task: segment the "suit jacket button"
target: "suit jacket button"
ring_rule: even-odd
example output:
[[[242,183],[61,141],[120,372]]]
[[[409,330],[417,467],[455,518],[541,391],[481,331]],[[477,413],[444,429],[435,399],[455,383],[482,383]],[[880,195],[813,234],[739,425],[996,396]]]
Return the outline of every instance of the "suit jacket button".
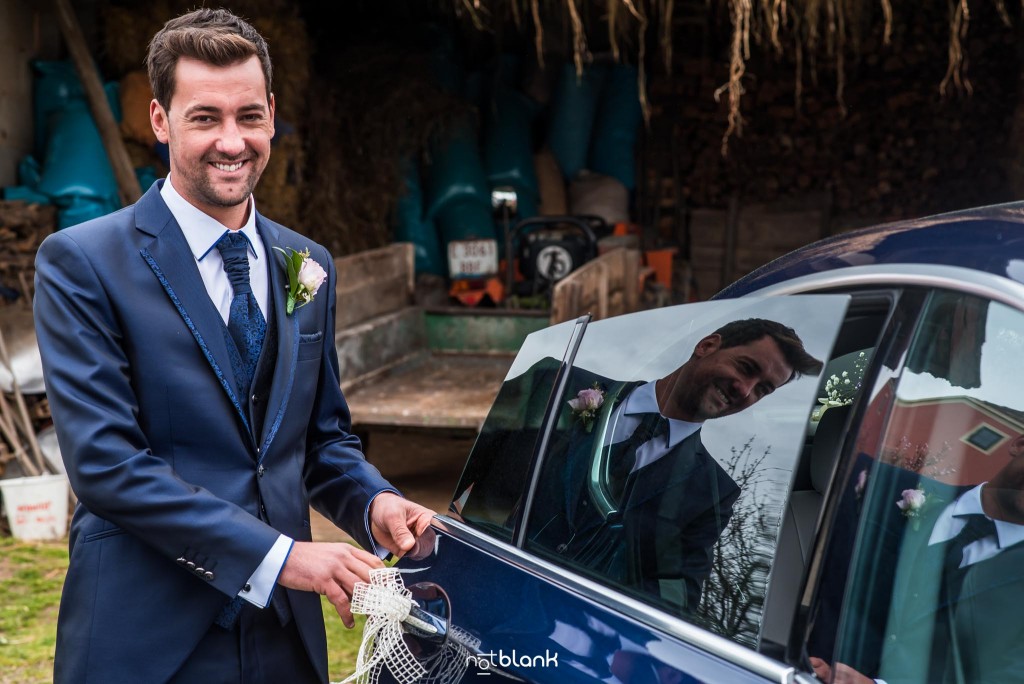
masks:
[[[196,566],[194,562],[190,561],[187,561],[185,565],[191,570],[195,570]]]
[[[196,567],[194,571],[197,575],[202,576],[203,576],[204,572],[205,572],[204,568],[200,567]]]
[[[182,566],[184,566],[187,562],[185,558],[184,557],[180,557],[176,559],[176,563]]]
[[[245,592],[250,592],[251,590],[251,585],[248,583],[246,583],[243,588],[242,591]]]
[[[259,464],[257,469],[257,473],[258,477],[263,477],[265,473],[265,467],[261,464]]]
[[[251,403],[253,404],[257,404],[258,402],[258,395],[254,393],[251,397]]]
[[[212,581],[214,578],[214,573],[210,571],[205,571],[204,575],[203,573],[203,578],[208,581]]]

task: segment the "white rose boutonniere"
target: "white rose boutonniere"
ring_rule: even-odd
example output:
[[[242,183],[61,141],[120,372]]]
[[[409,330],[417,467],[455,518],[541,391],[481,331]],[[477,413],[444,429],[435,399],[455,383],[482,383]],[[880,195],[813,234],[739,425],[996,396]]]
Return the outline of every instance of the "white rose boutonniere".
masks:
[[[567,402],[572,410],[574,418],[580,421],[588,433],[593,428],[593,421],[604,402],[604,392],[596,383],[592,388],[584,389],[579,391],[576,398]]]
[[[310,257],[309,249],[300,252],[290,248],[286,251],[280,248],[274,247],[285,256],[285,263],[288,276],[288,291],[286,307],[287,314],[292,314],[295,309],[311,302],[326,278],[327,274],[323,267]]]

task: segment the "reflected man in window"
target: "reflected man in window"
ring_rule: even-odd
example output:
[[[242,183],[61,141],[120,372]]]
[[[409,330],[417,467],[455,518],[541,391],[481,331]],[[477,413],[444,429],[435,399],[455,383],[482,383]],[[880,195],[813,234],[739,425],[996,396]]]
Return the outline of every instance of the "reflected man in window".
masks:
[[[891,494],[898,490],[899,498],[888,497],[889,507],[898,500],[905,511],[908,502],[920,503],[920,515],[912,525],[887,511],[880,512],[881,518],[890,513],[886,528],[902,527],[898,551],[891,552],[898,561],[894,576],[889,613],[884,630],[869,630],[881,643],[867,644],[855,651],[880,654],[880,663],[839,662],[833,668],[822,658],[810,657],[810,664],[819,678],[831,682],[905,684],[913,682],[1024,682],[1024,620],[1018,600],[1024,587],[1024,479],[1024,434],[1009,441],[1010,461],[985,484],[956,487],[921,478],[915,485],[916,474],[879,464],[870,477],[879,481],[873,485]],[[891,476],[898,485],[894,487],[882,482]]]
[[[698,342],[687,362],[662,378],[647,382],[617,382],[577,368],[569,379],[570,393],[590,404],[573,401],[568,408],[574,424],[553,447],[541,481],[547,490],[537,500],[555,501],[565,509],[556,512],[537,510],[532,519],[530,539],[588,571],[657,598],[685,615],[695,611],[712,564],[712,548],[728,522],[740,490],[728,473],[713,459],[699,439],[703,422],[743,411],[802,373],[819,373],[823,363],[808,354],[796,332],[780,323],[763,319],[748,319],[729,323]]]

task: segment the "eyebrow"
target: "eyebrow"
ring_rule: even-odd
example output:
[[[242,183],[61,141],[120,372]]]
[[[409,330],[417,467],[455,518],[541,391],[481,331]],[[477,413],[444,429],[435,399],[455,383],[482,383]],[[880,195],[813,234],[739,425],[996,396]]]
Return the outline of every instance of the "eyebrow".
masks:
[[[211,105],[204,105],[201,104],[188,107],[183,114],[186,118],[198,113],[202,113],[221,114],[223,110],[221,108]],[[266,106],[260,103],[253,103],[239,107],[239,112],[251,112],[255,111],[262,112],[266,112]]]

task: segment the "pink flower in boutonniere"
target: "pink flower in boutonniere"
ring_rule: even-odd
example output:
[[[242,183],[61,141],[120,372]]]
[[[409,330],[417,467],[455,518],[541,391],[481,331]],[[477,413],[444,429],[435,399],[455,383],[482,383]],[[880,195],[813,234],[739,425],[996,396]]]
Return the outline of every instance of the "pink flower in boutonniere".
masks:
[[[572,410],[573,416],[583,424],[585,430],[588,432],[592,429],[593,421],[604,402],[604,392],[595,382],[594,388],[584,389],[579,391],[576,398],[567,402]]]
[[[311,258],[308,249],[299,252],[289,247],[288,251],[275,247],[274,249],[285,255],[285,263],[288,276],[288,291],[286,309],[287,314],[292,314],[295,309],[310,303],[328,275],[321,265]]]
[[[867,471],[866,469],[859,472],[854,488],[855,495],[858,499],[863,496],[867,481]]]
[[[918,528],[921,512],[927,501],[927,496],[921,487],[903,490],[900,499],[895,503],[905,517],[913,521],[915,531]]]

